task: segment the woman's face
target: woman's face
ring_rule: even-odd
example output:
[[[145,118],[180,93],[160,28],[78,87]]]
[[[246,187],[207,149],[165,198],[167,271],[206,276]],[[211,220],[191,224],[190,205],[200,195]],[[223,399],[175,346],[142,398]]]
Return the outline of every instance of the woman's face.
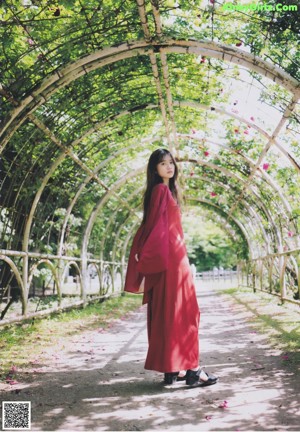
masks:
[[[169,183],[169,179],[173,177],[175,172],[175,165],[173,161],[171,156],[167,154],[160,163],[158,163],[157,167],[156,167],[158,175],[162,178],[164,183],[168,184]]]

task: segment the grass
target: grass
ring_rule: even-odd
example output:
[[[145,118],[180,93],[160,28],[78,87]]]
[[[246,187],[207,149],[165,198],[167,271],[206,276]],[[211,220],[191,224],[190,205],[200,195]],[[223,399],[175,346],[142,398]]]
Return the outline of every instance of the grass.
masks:
[[[251,324],[257,331],[267,335],[271,345],[282,350],[290,353],[294,353],[292,357],[294,363],[300,363],[300,309],[298,305],[288,303],[280,304],[278,298],[259,291],[255,293],[250,289],[244,288],[233,288],[221,290],[221,293],[229,296],[252,313],[250,319]]]
[[[12,365],[24,369],[29,366],[31,359],[40,356],[45,348],[58,345],[61,341],[69,338],[73,335],[83,331],[108,327],[113,320],[122,318],[128,313],[136,309],[140,306],[142,301],[141,296],[126,293],[124,296],[112,297],[102,302],[91,304],[81,309],[76,309],[66,312],[54,314],[45,318],[36,319],[32,319],[19,324],[15,324],[1,328],[0,339],[0,375],[5,375]]]

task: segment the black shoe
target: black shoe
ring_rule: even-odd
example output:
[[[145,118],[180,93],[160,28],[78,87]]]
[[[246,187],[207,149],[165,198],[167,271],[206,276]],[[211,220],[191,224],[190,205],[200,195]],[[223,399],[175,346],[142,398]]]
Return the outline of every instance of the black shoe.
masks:
[[[200,386],[204,387],[205,386],[213,385],[214,384],[218,381],[218,377],[216,377],[213,375],[203,371],[206,375],[208,380],[204,380],[200,378],[200,373],[201,375],[202,370],[200,367],[197,371],[189,370],[187,371],[186,378],[186,384],[193,387]]]
[[[165,373],[164,376],[164,383],[168,385],[171,385],[176,383],[179,372],[174,372],[170,373]]]

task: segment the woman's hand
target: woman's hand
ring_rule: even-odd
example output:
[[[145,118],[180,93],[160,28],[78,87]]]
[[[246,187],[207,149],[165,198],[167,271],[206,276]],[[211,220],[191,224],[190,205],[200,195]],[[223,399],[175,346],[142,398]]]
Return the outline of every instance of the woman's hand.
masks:
[[[135,259],[137,263],[139,260],[138,254],[135,254]]]

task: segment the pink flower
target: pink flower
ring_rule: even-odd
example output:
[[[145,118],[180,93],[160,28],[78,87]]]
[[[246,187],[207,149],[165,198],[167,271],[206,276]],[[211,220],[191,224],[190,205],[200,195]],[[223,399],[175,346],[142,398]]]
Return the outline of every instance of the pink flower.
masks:
[[[236,43],[236,46],[239,47],[242,45],[242,41],[240,41]]]
[[[263,166],[263,170],[267,171],[269,168],[269,163],[264,163]]]
[[[224,409],[224,408],[228,408],[228,403],[225,399],[218,407]]]
[[[213,197],[216,197],[218,195],[214,192],[212,192],[209,194]]]
[[[213,4],[214,4],[215,0],[210,0],[210,3]]]
[[[30,46],[34,45],[34,41],[30,38],[29,39],[28,37],[27,42]]]
[[[237,129],[234,129],[235,134],[236,133],[239,133],[239,129],[235,128]]]
[[[6,383],[12,385],[18,384],[18,382],[17,381],[12,379],[12,378],[7,377],[6,379]]]
[[[255,120],[256,119],[252,116],[251,115],[250,120],[254,122]]]
[[[294,235],[294,233],[290,231],[289,230],[288,235],[289,237],[293,237]]]
[[[202,56],[201,59],[200,63],[204,63],[206,61],[206,57],[204,56]]]
[[[212,415],[206,415],[205,418],[207,421],[211,420],[212,419]]]
[[[244,134],[248,135],[249,133],[250,132],[246,129],[245,131],[244,129]]]
[[[204,156],[209,156],[209,152],[208,151],[204,151]]]

